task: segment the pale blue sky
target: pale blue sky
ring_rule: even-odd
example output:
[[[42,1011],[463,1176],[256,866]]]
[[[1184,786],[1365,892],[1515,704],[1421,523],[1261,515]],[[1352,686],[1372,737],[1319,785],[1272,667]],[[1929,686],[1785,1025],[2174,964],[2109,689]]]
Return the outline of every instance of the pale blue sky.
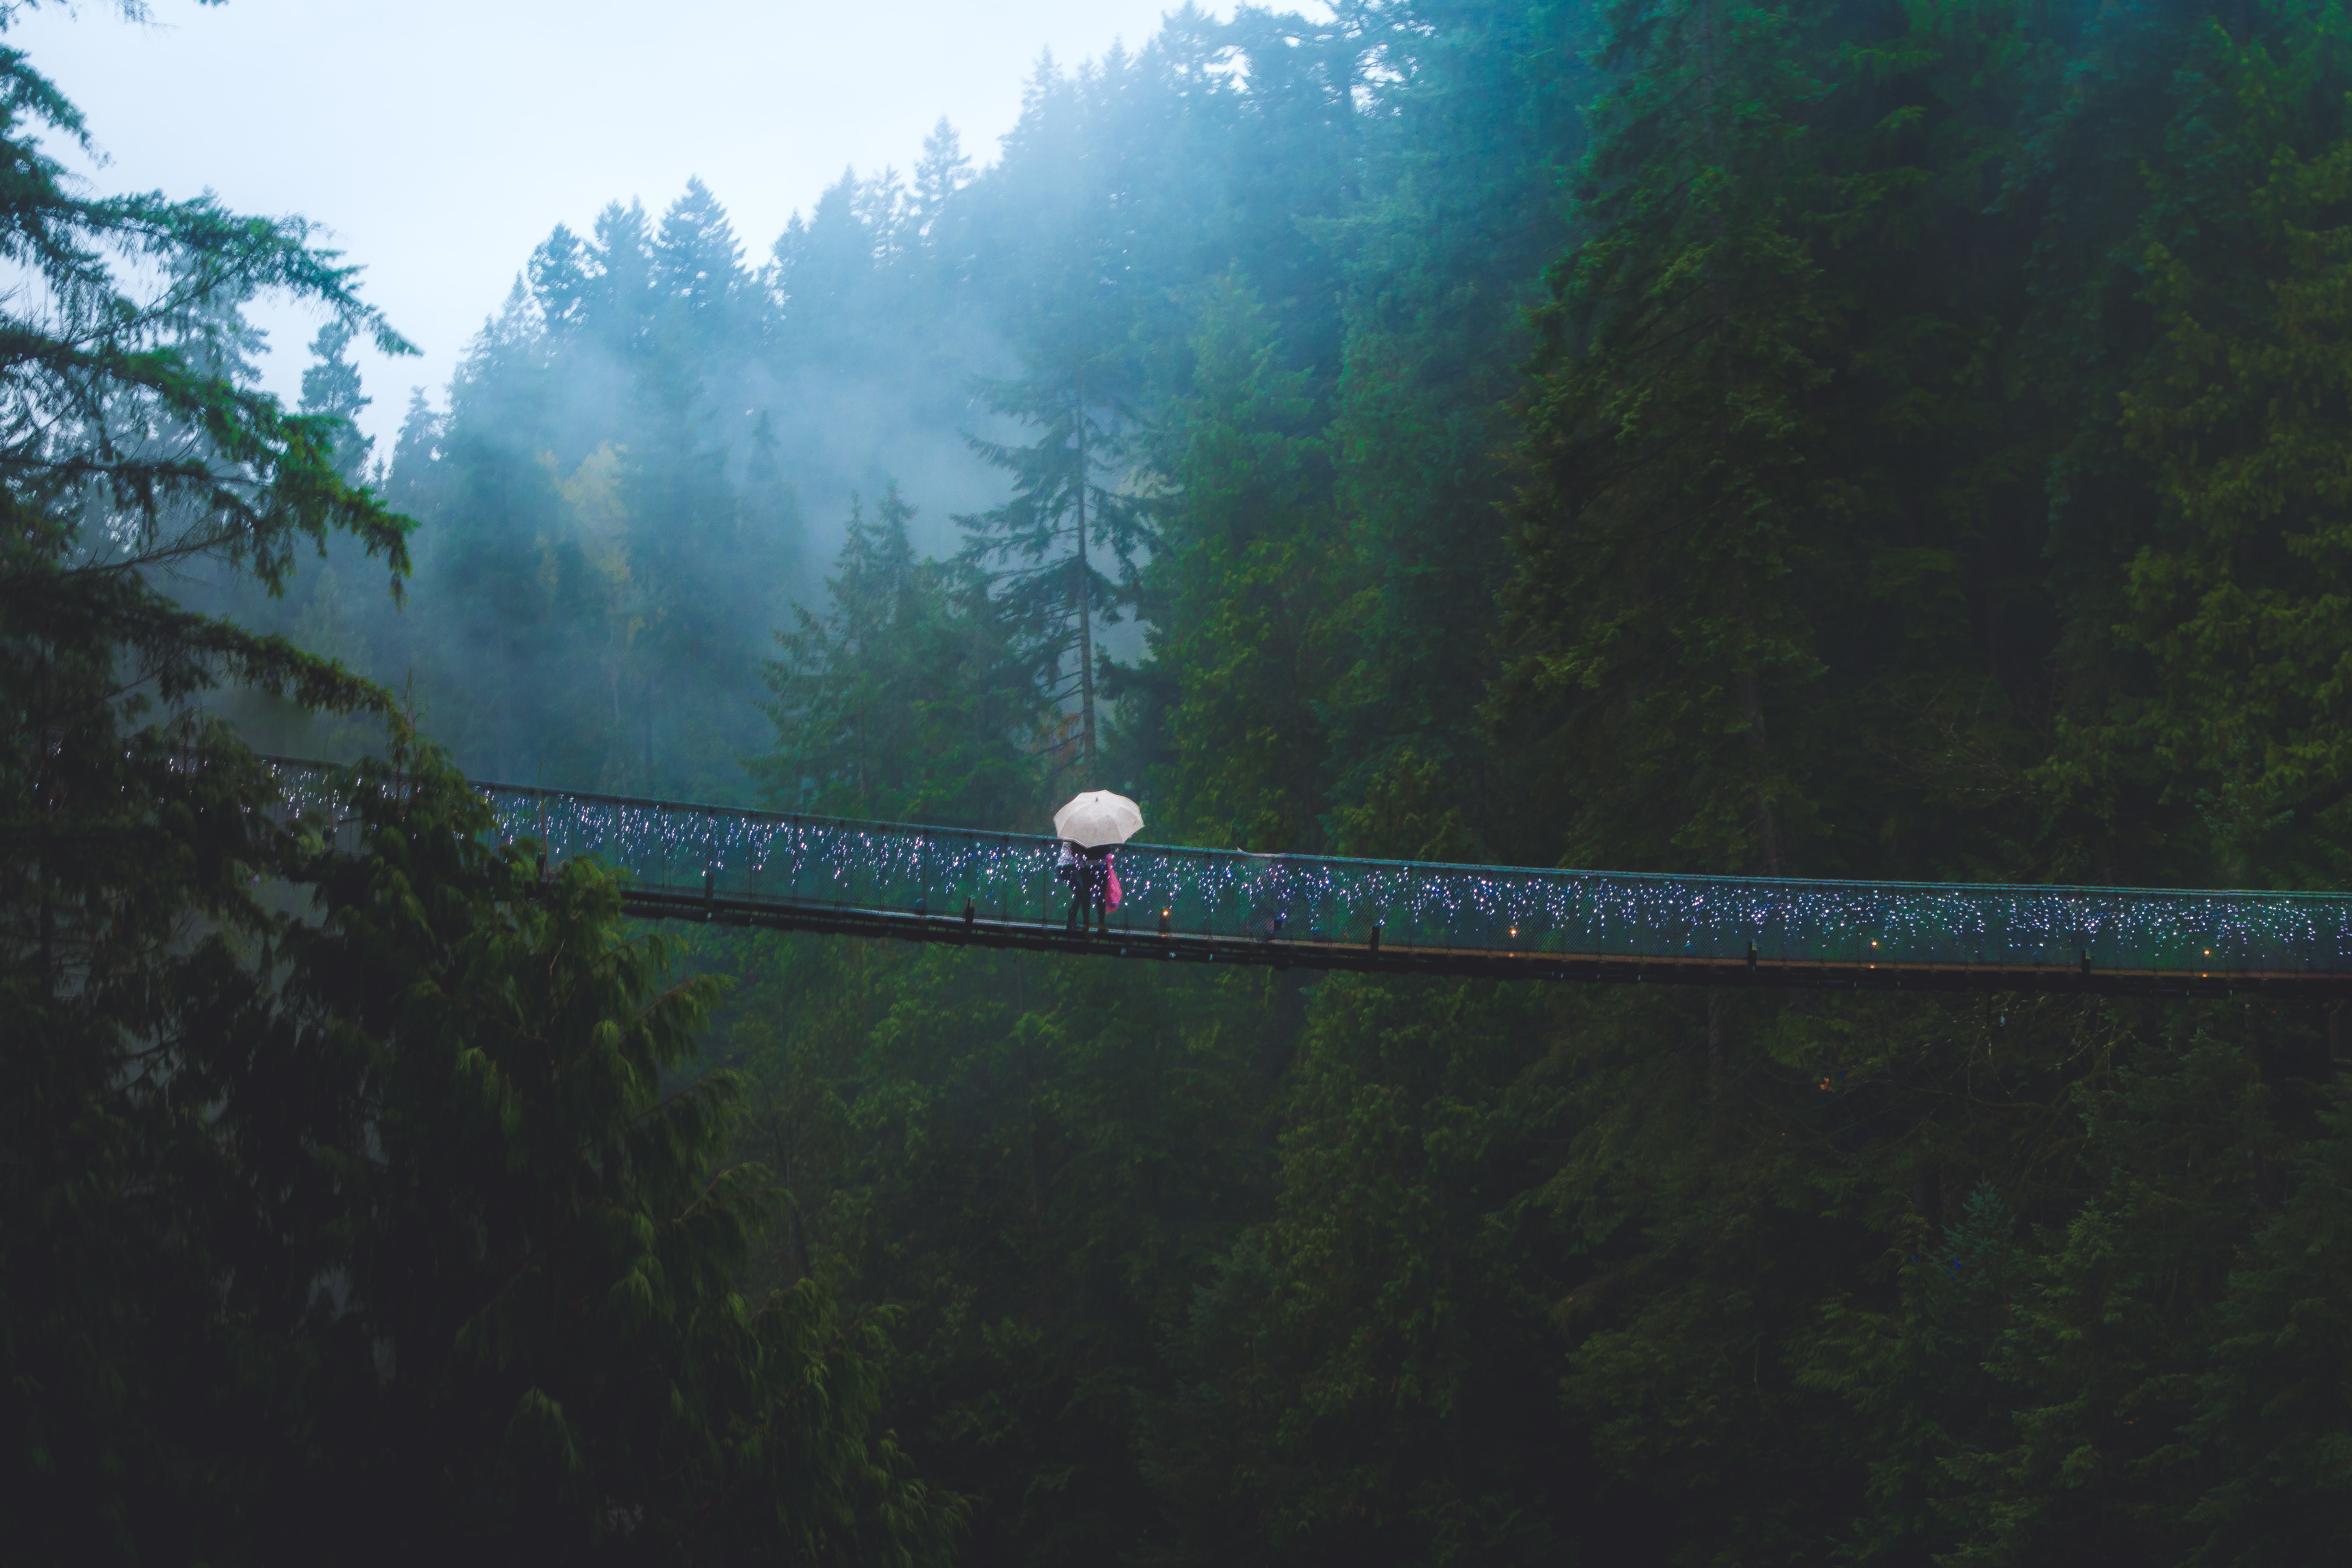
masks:
[[[234,0],[221,7],[151,0],[153,26],[126,25],[105,0],[84,0],[78,16],[52,8],[31,13],[7,36],[80,105],[111,164],[93,176],[101,187],[193,195],[209,185],[243,211],[304,214],[328,226],[351,258],[366,264],[365,291],[425,353],[419,361],[365,360],[372,435],[388,438],[412,384],[425,384],[436,402],[464,342],[499,302],[532,247],[560,220],[583,231],[605,201],[639,196],[656,213],[697,174],[726,202],[753,258],[847,165],[910,167],[926,130],[944,112],[982,163],[1017,117],[1023,84],[1044,47],[1066,64],[1147,39],[1180,0],[874,0],[866,5],[781,0]],[[314,321],[272,315],[274,387],[290,391]]]

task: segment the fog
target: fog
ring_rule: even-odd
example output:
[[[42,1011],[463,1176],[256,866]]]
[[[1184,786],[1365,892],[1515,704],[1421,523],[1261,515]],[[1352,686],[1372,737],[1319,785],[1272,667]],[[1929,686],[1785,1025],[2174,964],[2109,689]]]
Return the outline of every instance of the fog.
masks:
[[[275,600],[227,581],[198,596],[257,628],[281,632],[400,690],[429,733],[478,775],[735,802],[810,786],[832,765],[756,787],[748,770],[801,721],[767,708],[796,660],[837,668],[868,611],[947,626],[990,733],[1043,748],[1058,778],[1076,703],[1108,729],[1115,670],[1091,670],[1105,694],[1088,709],[1083,646],[1131,670],[1148,659],[1150,512],[1174,449],[1154,444],[1186,396],[1182,364],[1204,302],[1230,297],[1244,257],[1261,253],[1278,360],[1326,383],[1336,367],[1339,275],[1324,235],[1344,190],[1330,154],[1355,134],[1351,93],[1363,43],[1308,16],[1182,8],[1123,41],[1118,9],[902,10],[849,21],[799,8],[702,6],[647,32],[540,11],[397,32],[357,16],[337,26],[268,5],[160,13],[169,27],[43,16],[58,79],[84,97],[102,150],[141,148],[89,174],[99,188],[194,186],[199,169],[234,206],[304,212],[365,272],[364,292],[423,352],[399,360],[261,296],[215,301],[240,320],[251,382],[350,426],[342,465],[416,523],[406,583],[340,543]],[[272,749],[340,754],[369,740],[329,723],[257,710],[245,717]],[[861,548],[898,563],[877,578],[842,554],[853,516],[888,520]],[[225,76],[255,85],[220,116],[191,99]],[[832,631],[780,656],[806,615]]]
[[[638,199],[658,209],[698,176],[717,193],[756,252],[847,169],[910,168],[926,132],[944,115],[985,162],[1020,113],[1024,83],[1043,52],[1073,66],[1123,41],[1136,47],[1157,28],[1164,0],[908,0],[862,8],[786,0],[680,0],[658,7],[596,0],[364,5],[350,0],[243,0],[220,7],[153,0],[151,25],[129,23],[109,4],[31,11],[9,33],[83,110],[108,164],[90,172],[99,186],[190,195],[210,187],[238,211],[304,214],[365,270],[365,291],[422,353],[399,363],[365,351],[357,359],[375,403],[359,417],[367,433],[388,442],[411,384],[439,393],[533,247],[558,221],[584,232],[605,202]],[[264,377],[291,400],[314,321],[262,309],[255,318],[275,330]]]

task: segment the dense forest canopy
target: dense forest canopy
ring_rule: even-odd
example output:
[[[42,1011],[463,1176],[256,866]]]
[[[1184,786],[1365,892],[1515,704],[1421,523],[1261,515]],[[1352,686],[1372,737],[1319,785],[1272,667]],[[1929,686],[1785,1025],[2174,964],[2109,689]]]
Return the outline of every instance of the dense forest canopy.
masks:
[[[2352,22],[2336,5],[1338,0],[1325,16],[1181,10],[1137,50],[1035,70],[1020,122],[991,159],[940,125],[906,174],[850,172],[762,252],[703,185],[547,236],[444,395],[415,394],[390,451],[359,437],[355,334],[398,343],[299,222],[71,189],[40,148],[81,122],[22,55],[1,52],[14,291],[0,305],[4,779],[0,1310],[10,1516],[37,1556],[276,1561],[362,1531],[387,1562],[478,1542],[572,1556],[1006,1563],[2285,1563],[2330,1560],[2352,1527],[2352,1142],[2338,1010],[2260,1002],[1625,991],[1149,966],[804,937],[633,932],[604,873],[488,848],[465,776],[1036,832],[1075,787],[1134,795],[1160,841],[1418,858],[1792,875],[2330,889],[2352,870]],[[251,747],[368,758],[356,822],[276,815]],[[275,291],[324,310],[296,411],[258,391],[244,308]]]

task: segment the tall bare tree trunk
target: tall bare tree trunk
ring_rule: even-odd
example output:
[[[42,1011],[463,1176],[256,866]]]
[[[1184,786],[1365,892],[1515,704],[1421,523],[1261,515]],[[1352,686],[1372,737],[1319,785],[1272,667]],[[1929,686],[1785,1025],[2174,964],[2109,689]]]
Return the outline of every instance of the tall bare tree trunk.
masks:
[[[1076,584],[1075,595],[1079,631],[1082,765],[1081,783],[1087,788],[1100,787],[1097,773],[1097,734],[1092,661],[1087,524],[1087,494],[1089,471],[1086,437],[1083,385],[1078,391],[1076,425],[1077,451]]]

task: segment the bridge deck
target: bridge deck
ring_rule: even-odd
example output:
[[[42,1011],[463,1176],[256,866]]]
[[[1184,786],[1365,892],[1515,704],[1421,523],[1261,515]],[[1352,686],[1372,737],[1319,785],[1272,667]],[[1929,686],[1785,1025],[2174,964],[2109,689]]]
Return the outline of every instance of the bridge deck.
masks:
[[[1114,920],[1108,931],[1075,931],[1057,920],[1034,921],[925,914],[779,899],[724,897],[697,889],[635,885],[624,893],[624,908],[636,917],[966,946],[1192,963],[1224,963],[1275,968],[1676,985],[1823,989],[2001,992],[2079,992],[2179,996],[2218,996],[2242,993],[2311,997],[2352,996],[2352,975],[2282,972],[2202,973],[2057,966],[1884,963],[1847,963],[1760,958],[1624,957],[1444,947],[1380,947],[1328,941],[1159,931]]]
[[[1127,845],[1112,859],[1125,895],[1106,932],[1071,931],[1054,839],[949,828],[845,821],[484,783],[504,838],[538,841],[553,861],[589,854],[631,874],[624,903],[636,916],[1144,960],[1397,973],[1668,984],[1966,991],[2052,990],[2352,996],[2352,895],[1741,879],[1358,860]],[[290,803],[330,804],[344,774],[292,762],[278,763]]]

